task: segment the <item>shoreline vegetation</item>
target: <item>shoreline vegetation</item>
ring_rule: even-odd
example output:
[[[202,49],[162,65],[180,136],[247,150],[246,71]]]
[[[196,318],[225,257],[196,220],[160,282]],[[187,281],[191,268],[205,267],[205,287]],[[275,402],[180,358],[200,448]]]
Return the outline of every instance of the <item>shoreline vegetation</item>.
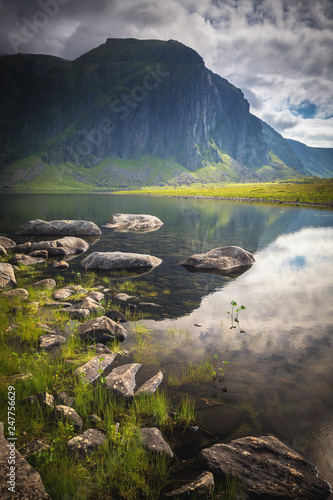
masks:
[[[285,181],[254,183],[240,183],[204,184],[198,183],[190,185],[168,186],[149,186],[138,189],[134,186],[125,190],[113,190],[108,187],[99,187],[91,185],[80,185],[76,187],[72,185],[52,186],[43,185],[39,188],[0,190],[1,193],[16,194],[23,193],[27,194],[58,193],[98,194],[137,195],[162,196],[177,198],[216,199],[228,201],[264,203],[288,204],[304,206],[333,207],[333,178],[319,178],[311,177],[300,179],[293,179]]]

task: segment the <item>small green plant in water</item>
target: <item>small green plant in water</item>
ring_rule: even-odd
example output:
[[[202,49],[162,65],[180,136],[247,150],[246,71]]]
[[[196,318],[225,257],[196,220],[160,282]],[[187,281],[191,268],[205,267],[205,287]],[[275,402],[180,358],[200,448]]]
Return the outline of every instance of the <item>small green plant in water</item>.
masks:
[[[216,391],[216,382],[222,384],[222,391],[224,392],[228,392],[227,388],[225,384],[225,373],[227,365],[230,362],[226,361],[223,361],[223,367],[217,368],[217,364],[218,356],[216,353],[213,357],[214,361],[214,364],[212,372],[213,377],[214,391],[214,397],[216,397],[217,396]]]
[[[233,329],[237,327],[234,324],[234,322],[238,324],[239,328],[241,333],[244,333],[244,330],[241,330],[239,323],[239,315],[241,311],[246,309],[247,308],[243,305],[242,305],[238,308],[236,310],[233,308],[237,307],[237,302],[233,301],[231,301],[232,309],[231,311],[226,311],[228,312],[226,313],[231,315],[231,325],[230,329]]]

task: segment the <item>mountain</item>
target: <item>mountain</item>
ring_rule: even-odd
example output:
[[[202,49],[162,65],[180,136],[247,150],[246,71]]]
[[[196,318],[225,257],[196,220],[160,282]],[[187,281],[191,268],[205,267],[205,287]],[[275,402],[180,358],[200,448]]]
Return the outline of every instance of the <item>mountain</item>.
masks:
[[[249,105],[242,92],[227,81],[206,68],[202,59],[195,51],[176,41],[121,39],[108,39],[106,43],[73,61],[45,56],[19,55],[0,58],[0,77],[4,75],[1,99],[4,104],[0,118],[1,184],[6,186],[97,185],[113,188],[149,185],[180,184],[197,182],[254,181],[302,177],[308,173],[287,142],[272,129],[249,112]]]
[[[286,141],[290,146],[293,151],[301,160],[303,164],[310,173],[315,176],[324,177],[333,177],[333,148],[318,148],[310,147],[300,142],[289,139],[286,139]]]

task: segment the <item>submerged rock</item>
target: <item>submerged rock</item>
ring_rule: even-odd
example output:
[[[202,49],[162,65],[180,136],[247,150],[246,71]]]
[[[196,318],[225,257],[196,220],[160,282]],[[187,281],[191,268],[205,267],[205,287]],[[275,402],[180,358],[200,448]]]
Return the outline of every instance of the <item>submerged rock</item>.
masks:
[[[240,488],[245,491],[248,496],[245,498],[258,499],[265,498],[271,500],[277,499],[304,500],[325,500],[331,493],[330,485],[318,476],[318,470],[300,455],[273,436],[264,436],[262,437],[249,437],[237,439],[227,444],[217,444],[200,452],[199,457],[199,463],[217,477],[223,478],[227,475],[237,478],[240,482]]]
[[[100,343],[105,343],[109,341],[117,340],[122,341],[127,337],[127,331],[123,327],[105,316],[101,316],[101,317],[94,319],[88,321],[80,325],[78,329],[78,334],[81,339],[85,341],[88,339],[95,342]]]
[[[4,263],[0,263],[0,289],[10,289],[14,288],[17,284],[16,280],[13,266],[10,264]]]
[[[156,453],[163,454],[172,459],[174,455],[169,444],[165,440],[160,430],[155,427],[151,428],[144,428],[140,429],[140,434],[142,443],[148,450]]]
[[[68,449],[69,453],[74,454],[78,459],[83,459],[93,452],[98,448],[103,445],[107,438],[105,434],[99,430],[93,429],[87,429],[80,435],[70,439],[67,444]]]
[[[128,214],[116,213],[111,216],[110,222],[103,227],[111,228],[116,230],[129,231],[144,231],[155,230],[162,226],[163,222],[158,218],[154,216],[145,214]]]
[[[69,266],[68,262],[61,260],[63,261],[58,261],[54,262],[53,267],[54,268],[62,270],[66,270]]]
[[[105,385],[109,391],[117,396],[121,397],[125,399],[132,399],[134,395],[134,391],[136,384],[135,376],[141,365],[137,363],[131,363],[133,364],[128,364],[115,368],[106,378]]]
[[[58,235],[81,236],[97,236],[101,235],[101,231],[95,223],[89,221],[79,220],[56,220],[48,222],[38,219],[29,221],[19,227],[18,233],[24,235]]]
[[[255,260],[254,256],[252,254],[241,248],[236,246],[229,246],[214,249],[204,254],[195,254],[181,262],[180,265],[189,269],[192,270],[204,272],[210,272],[225,275],[243,272],[254,264]]]
[[[16,265],[20,264],[22,265],[29,266],[31,265],[44,264],[46,260],[40,257],[33,257],[23,254],[17,253],[19,254],[15,254],[10,260],[10,263]]]
[[[115,270],[138,269],[151,269],[161,265],[162,260],[154,256],[143,254],[119,252],[94,252],[84,259],[81,263],[82,267],[86,270]]]
[[[197,498],[203,497],[204,498],[211,498],[214,492],[215,486],[214,477],[212,473],[206,471],[201,474],[198,478],[190,483],[183,486],[178,489],[164,495],[169,498],[176,498],[174,499],[183,498],[188,498],[192,497]]]

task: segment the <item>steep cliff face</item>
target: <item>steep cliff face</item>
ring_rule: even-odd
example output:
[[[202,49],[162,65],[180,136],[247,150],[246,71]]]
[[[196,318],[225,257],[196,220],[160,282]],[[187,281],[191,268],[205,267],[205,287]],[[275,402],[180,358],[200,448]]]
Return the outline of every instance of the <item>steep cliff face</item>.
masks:
[[[263,136],[260,120],[249,113],[249,106],[241,91],[206,68],[202,59],[196,52],[175,41],[162,42],[154,40],[144,41],[129,39],[112,39],[72,62],[64,61],[44,74],[36,76],[8,111],[1,124],[2,140],[1,148],[10,161],[38,151],[45,151],[44,162],[59,163],[67,161],[92,167],[105,158],[137,158],[146,154],[159,158],[173,157],[176,161],[193,171],[210,163],[219,163],[221,154],[225,153],[241,164],[254,170],[269,162],[268,148]]]

